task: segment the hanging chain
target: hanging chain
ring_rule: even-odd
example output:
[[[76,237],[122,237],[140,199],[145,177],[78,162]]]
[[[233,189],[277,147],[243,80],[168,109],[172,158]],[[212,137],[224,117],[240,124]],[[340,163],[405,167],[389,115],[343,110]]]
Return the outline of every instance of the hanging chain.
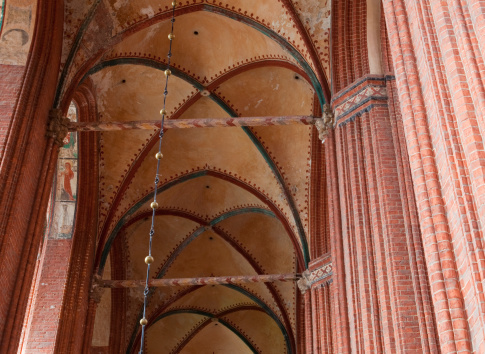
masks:
[[[150,205],[152,209],[151,227],[149,234],[149,250],[148,255],[145,259],[145,263],[147,264],[147,271],[144,292],[143,317],[140,321],[140,325],[142,326],[140,350],[139,353],[143,354],[144,343],[146,326],[148,325],[148,321],[146,318],[146,311],[149,292],[149,287],[150,265],[154,262],[154,258],[152,256],[152,242],[155,231],[154,226],[156,211],[158,207],[157,198],[157,190],[159,182],[159,173],[161,160],[163,157],[161,150],[164,131],[164,122],[166,114],[166,101],[168,93],[168,81],[171,74],[170,66],[172,54],[172,45],[174,37],[174,31],[175,13],[176,1],[172,1],[172,8],[171,31],[168,37],[170,43],[167,57],[168,59],[167,68],[164,72],[166,79],[164,91],[163,107],[160,113],[162,117],[159,135],[159,146],[158,151],[155,156],[157,160],[154,195],[153,201]]]

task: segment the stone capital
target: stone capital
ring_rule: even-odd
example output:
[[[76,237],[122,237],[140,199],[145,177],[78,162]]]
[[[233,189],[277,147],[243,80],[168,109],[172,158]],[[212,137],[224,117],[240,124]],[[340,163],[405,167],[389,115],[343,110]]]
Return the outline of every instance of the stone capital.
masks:
[[[303,295],[307,290],[308,290],[311,288],[311,284],[310,277],[311,274],[309,270],[305,270],[302,274],[302,276],[300,280],[298,280],[297,285]]]
[[[93,278],[91,288],[89,296],[95,303],[99,304],[104,293],[105,289],[102,285],[101,282],[101,276],[97,274],[93,276]]]
[[[334,114],[329,104],[324,104],[323,109],[322,118],[315,121],[315,126],[317,129],[319,133],[319,139],[324,143],[328,135],[330,130],[333,128],[334,120]]]
[[[63,146],[64,145],[63,141],[68,133],[68,125],[70,121],[68,118],[63,117],[61,109],[51,109],[49,112],[49,116],[48,125],[47,129],[46,136],[53,138],[55,143],[59,146]]]

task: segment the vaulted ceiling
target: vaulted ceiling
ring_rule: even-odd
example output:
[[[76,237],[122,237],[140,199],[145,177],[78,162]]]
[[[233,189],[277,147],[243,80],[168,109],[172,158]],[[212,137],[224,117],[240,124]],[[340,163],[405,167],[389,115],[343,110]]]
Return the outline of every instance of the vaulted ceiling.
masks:
[[[175,129],[166,132],[162,146],[163,155],[153,251],[155,259],[152,276],[162,278],[293,273],[302,271],[309,260],[309,199],[312,143],[315,133],[310,125],[270,126],[272,127]],[[167,105],[168,119],[304,115],[318,114],[328,92],[329,60],[330,0],[297,1],[283,0],[192,0],[177,2],[171,77],[169,81]],[[94,90],[100,121],[158,120],[163,101],[164,79],[170,32],[171,0],[67,0],[65,11],[65,39],[57,100],[58,104],[66,106],[79,85],[88,85]],[[149,353],[286,353],[295,351],[298,294],[294,282],[237,286],[214,286],[156,289],[150,295],[146,345]],[[97,250],[97,269],[104,278],[144,279],[151,217],[150,203],[154,186],[158,131],[127,130],[100,133],[99,243]],[[106,293],[98,307],[93,346],[108,346],[116,332],[124,352],[137,352],[139,345],[139,320],[143,296],[140,288],[129,291]],[[112,320],[124,317],[123,324]]]

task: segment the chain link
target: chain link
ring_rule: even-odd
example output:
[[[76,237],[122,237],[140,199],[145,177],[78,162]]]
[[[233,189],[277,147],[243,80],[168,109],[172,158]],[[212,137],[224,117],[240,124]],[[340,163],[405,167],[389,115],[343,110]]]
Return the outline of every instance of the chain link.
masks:
[[[167,57],[168,59],[167,68],[165,72],[166,79],[164,91],[163,108],[161,111],[162,118],[161,122],[161,126],[159,134],[159,143],[157,158],[157,163],[155,181],[155,186],[152,207],[152,213],[151,226],[149,234],[149,248],[148,257],[144,260],[147,264],[147,270],[145,286],[144,290],[143,317],[140,322],[142,327],[140,349],[139,354],[143,354],[145,338],[145,332],[147,324],[146,315],[148,296],[150,292],[149,288],[150,264],[153,260],[152,255],[152,242],[155,231],[155,227],[154,227],[157,203],[157,190],[159,181],[161,160],[158,156],[162,156],[161,153],[162,142],[164,134],[164,124],[166,112],[166,101],[168,93],[168,82],[170,75],[170,69],[172,53],[172,46],[174,35],[175,11],[176,1],[172,1],[172,8],[171,31],[168,37],[170,42]]]

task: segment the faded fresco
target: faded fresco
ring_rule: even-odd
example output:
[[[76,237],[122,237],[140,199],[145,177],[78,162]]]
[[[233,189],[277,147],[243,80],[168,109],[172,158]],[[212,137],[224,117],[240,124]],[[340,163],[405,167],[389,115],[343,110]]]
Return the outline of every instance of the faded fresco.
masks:
[[[55,182],[55,186],[52,197],[53,203],[51,209],[54,216],[51,221],[51,225],[49,238],[58,239],[64,239],[71,238],[75,219],[77,200],[78,174],[78,150],[77,133],[69,133],[63,140],[64,145],[60,148]],[[76,106],[71,104],[68,114],[68,118],[73,121],[77,120]]]
[[[35,17],[36,1],[32,0],[10,0],[6,2],[4,0],[0,0],[1,5],[0,14],[3,10],[0,32],[0,64],[19,65],[24,65],[26,64],[34,29]]]

